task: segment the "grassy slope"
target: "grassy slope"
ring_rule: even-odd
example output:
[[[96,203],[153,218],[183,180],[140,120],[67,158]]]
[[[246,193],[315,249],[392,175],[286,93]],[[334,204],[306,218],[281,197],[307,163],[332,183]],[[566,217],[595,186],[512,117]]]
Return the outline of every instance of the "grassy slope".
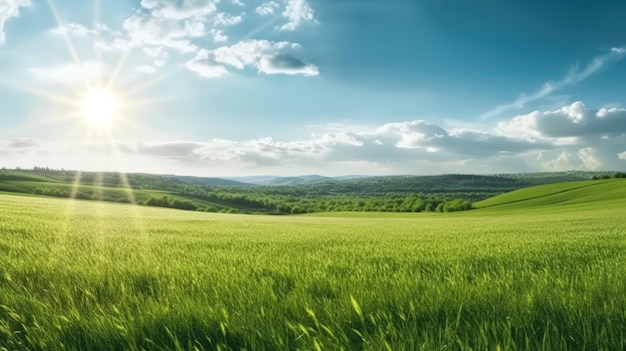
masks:
[[[535,199],[522,202],[523,196],[505,198],[499,206],[453,214],[346,214],[342,217],[299,216],[279,217],[208,214],[114,204],[0,194],[0,349],[60,350],[223,349],[285,350],[306,349],[489,349],[623,349],[625,342],[626,271],[623,204],[624,181],[602,181],[583,188],[553,187],[551,191],[531,191]],[[539,211],[528,211],[535,200],[542,204]]]
[[[5,192],[31,194],[37,188],[63,191],[69,194],[76,192],[92,195],[97,199],[104,199],[108,201],[121,202],[145,201],[150,197],[160,197],[166,195],[172,199],[185,200],[190,200],[199,206],[213,206],[219,209],[233,207],[232,203],[218,203],[206,201],[194,198],[189,198],[171,193],[167,191],[142,189],[129,189],[121,187],[117,187],[90,185],[80,185],[76,186],[72,184],[58,181],[50,178],[46,180],[42,175],[42,179],[38,180],[35,178],[27,178],[16,180],[6,180],[0,179],[0,192]],[[239,206],[238,208],[244,210],[249,210],[247,208]]]
[[[526,188],[506,193],[473,204],[475,208],[496,208],[510,210],[539,209],[546,206],[561,205],[574,205],[593,206],[598,202],[607,205],[611,205],[623,202],[626,197],[626,179],[611,179],[607,180],[595,180],[571,182],[544,185]]]

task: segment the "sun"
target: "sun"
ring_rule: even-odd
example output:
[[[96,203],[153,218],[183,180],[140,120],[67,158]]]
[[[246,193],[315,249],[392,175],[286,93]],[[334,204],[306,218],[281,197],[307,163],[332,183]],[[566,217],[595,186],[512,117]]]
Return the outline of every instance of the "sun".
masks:
[[[102,125],[110,123],[116,116],[118,109],[118,100],[114,94],[107,90],[101,89],[92,89],[85,94],[82,100],[82,114],[85,121],[92,125]]]

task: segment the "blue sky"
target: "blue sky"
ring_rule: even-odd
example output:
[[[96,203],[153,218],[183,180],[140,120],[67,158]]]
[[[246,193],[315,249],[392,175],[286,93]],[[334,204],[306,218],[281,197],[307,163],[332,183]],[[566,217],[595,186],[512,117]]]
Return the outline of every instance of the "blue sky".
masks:
[[[626,161],[626,23],[620,18],[626,10],[622,2],[407,0],[370,1],[292,0],[255,1],[237,0],[0,0],[0,167],[44,166],[69,169],[188,174],[205,176],[292,175],[494,173],[575,170],[625,170]],[[96,107],[85,108],[93,91],[105,91],[112,97]],[[114,110],[106,120],[94,123],[86,111],[103,111]]]

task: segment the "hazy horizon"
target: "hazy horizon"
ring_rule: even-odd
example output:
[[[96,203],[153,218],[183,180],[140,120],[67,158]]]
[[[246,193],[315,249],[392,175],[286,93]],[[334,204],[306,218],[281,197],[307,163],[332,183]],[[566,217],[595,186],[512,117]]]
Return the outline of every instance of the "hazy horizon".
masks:
[[[626,63],[626,41],[621,37],[626,25],[621,19],[626,3],[567,3],[530,1],[505,3],[422,0],[339,2],[327,0],[200,0],[192,2],[178,0],[104,1],[6,0],[0,8],[0,166],[29,168],[34,166],[95,171],[115,171],[212,177],[325,175],[391,175],[488,174],[577,170],[624,170],[626,165]]]

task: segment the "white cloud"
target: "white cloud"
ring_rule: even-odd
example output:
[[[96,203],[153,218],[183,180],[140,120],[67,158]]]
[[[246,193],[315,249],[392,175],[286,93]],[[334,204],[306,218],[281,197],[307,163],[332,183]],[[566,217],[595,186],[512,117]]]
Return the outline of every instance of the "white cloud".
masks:
[[[242,22],[243,21],[243,17],[246,13],[243,13],[237,16],[233,16],[223,12],[219,12],[213,19],[213,23],[214,21],[215,25],[230,26],[236,25]]]
[[[135,46],[131,41],[117,38],[111,42],[107,42],[99,40],[95,41],[93,46],[95,50],[103,51],[108,52],[128,52],[132,50]]]
[[[6,36],[4,30],[5,23],[10,19],[18,17],[20,14],[20,7],[26,7],[31,5],[31,0],[0,0],[0,45],[4,44],[6,40]]]
[[[563,151],[554,159],[546,161],[543,160],[544,156],[542,152],[538,156],[538,160],[542,162],[543,169],[547,171],[587,170],[598,170],[603,164],[598,160],[597,155],[598,151],[592,147],[581,148],[581,149],[574,153],[567,150]]]
[[[264,16],[271,15],[275,14],[275,12],[280,6],[278,2],[274,1],[266,1],[261,5],[256,8],[256,11],[259,15]]]
[[[213,37],[215,43],[217,43],[224,42],[228,40],[228,36],[224,34],[224,30],[212,29],[211,28],[210,33]]]
[[[73,34],[73,35],[86,37],[91,34],[97,34],[98,32],[97,30],[93,30],[89,29],[82,25],[73,23],[69,23],[67,24],[61,25],[55,28],[50,30],[50,33],[57,35]]]
[[[319,74],[318,67],[293,55],[290,51],[300,49],[302,45],[283,42],[276,43],[265,40],[244,40],[229,46],[211,48],[205,38],[212,38],[214,43],[223,43],[229,40],[228,29],[246,20],[245,11],[235,15],[218,8],[220,0],[141,0],[140,8],[123,22],[124,36],[115,36],[112,41],[98,40],[93,46],[100,51],[116,51],[129,52],[136,49],[148,52],[157,50],[165,57],[157,60],[153,55],[146,55],[153,61],[140,63],[139,70],[145,72],[162,67],[170,57],[182,57],[178,54],[195,54],[195,58],[187,59],[186,67],[204,77],[218,77],[227,74],[229,68],[242,69],[247,66],[255,67],[260,73],[314,76]],[[283,16],[289,20],[285,28],[294,29],[305,21],[313,21],[313,11],[306,1],[285,0]],[[56,29],[57,33],[66,33],[70,31],[78,35],[87,35],[92,31],[80,25],[72,25],[67,27]],[[280,8],[279,2],[269,1],[260,6],[268,8]],[[233,0],[232,5],[244,5],[239,0]]]
[[[219,0],[195,0],[191,1],[187,0],[142,0],[141,5],[143,8],[149,10],[153,17],[174,20],[183,20],[191,18],[205,16],[216,11]]]
[[[193,43],[194,39],[202,38],[210,34],[218,41],[223,41],[226,37],[223,32],[217,32],[209,27],[207,16],[212,15],[217,9],[218,0],[197,0],[193,1],[167,0],[141,0],[141,9],[126,19],[123,23],[126,38],[117,38],[111,42],[100,41],[95,44],[97,48],[107,51],[129,51],[136,48],[140,48],[144,50],[159,49],[175,50],[181,53],[193,53],[198,51],[199,47]],[[218,14],[217,18],[224,23],[231,23],[242,20],[241,18]],[[156,67],[160,66],[157,62]]]
[[[494,130],[496,134],[514,138],[529,140],[547,140],[554,141],[559,138],[565,138],[595,135],[604,136],[626,133],[626,109],[616,108],[602,108],[598,110],[587,109],[582,102],[578,101],[554,111],[547,111],[543,112],[535,111],[526,115],[519,115],[509,121],[499,122]]]
[[[401,148],[413,149],[426,147],[426,143],[436,138],[441,138],[448,135],[448,132],[437,126],[429,123],[423,120],[415,121],[395,123],[388,123],[378,128],[371,133],[363,134],[373,137],[381,138],[373,141],[375,143],[376,141],[385,140],[389,143],[393,143],[396,147]]]
[[[541,114],[537,110],[527,115],[520,115],[513,118],[511,121],[499,122],[494,130],[495,134],[516,139],[531,141],[535,141],[544,137],[541,134],[537,129],[537,120]]]
[[[582,163],[584,169],[589,170],[595,170],[599,168],[601,164],[596,157],[597,150],[592,147],[588,147],[579,150],[577,154]]]
[[[154,67],[157,68],[163,67],[169,59],[169,55],[162,45],[158,47],[149,47],[143,48],[143,52],[147,55],[154,59],[153,64]]]
[[[575,168],[574,164],[575,156],[571,152],[567,151],[562,151],[555,159],[543,162],[543,154],[539,153],[538,160],[542,161],[542,165],[544,170],[553,172],[562,171],[572,170]]]
[[[225,75],[227,72],[227,66],[240,70],[246,67],[255,67],[260,73],[273,74],[281,74],[314,76],[319,74],[318,69],[315,65],[307,63],[289,53],[294,48],[298,48],[298,44],[283,42],[274,43],[266,40],[246,40],[230,46],[223,46],[212,51],[206,50],[200,50],[195,58],[188,62],[187,67],[191,70],[200,74],[201,76],[210,78]]]
[[[621,160],[626,160],[626,151],[619,153],[618,154],[618,158]]]
[[[223,65],[216,62],[214,56],[209,50],[201,49],[197,54],[195,58],[187,62],[186,67],[191,71],[196,73],[200,76],[206,78],[215,78],[223,76],[228,74],[227,68]]]
[[[613,48],[607,53],[596,57],[582,70],[580,70],[578,64],[574,65],[568,74],[560,80],[556,82],[549,81],[543,84],[539,90],[529,94],[522,94],[516,99],[513,102],[497,106],[491,110],[481,115],[481,119],[488,119],[499,115],[507,111],[521,108],[527,103],[541,99],[557,91],[567,87],[575,85],[599,71],[608,64],[623,59],[626,55],[626,48]]]
[[[69,84],[74,84],[83,83],[87,80],[90,80],[102,76],[106,69],[106,66],[98,62],[86,62],[82,65],[74,64],[66,64],[54,66],[38,67],[28,69],[28,72],[35,78],[39,80]]]
[[[125,20],[123,26],[128,33],[129,41],[132,47],[140,47],[151,46],[156,47],[163,46],[175,49],[183,53],[194,52],[197,50],[197,46],[191,43],[190,39],[200,37],[206,35],[204,24],[200,18],[196,18],[185,21],[173,21],[166,19],[150,16],[143,14],[136,14]]]
[[[314,11],[306,0],[287,0],[287,4],[285,9],[282,15],[290,21],[281,27],[282,30],[294,30],[299,27],[302,23],[307,22],[314,22]]]
[[[156,69],[154,66],[148,65],[143,65],[139,67],[138,66],[137,70],[142,73],[153,74],[151,73],[156,73]]]
[[[93,35],[98,35],[106,33],[115,36],[120,36],[121,33],[111,30],[106,24],[102,23],[96,24],[94,28],[89,28],[83,25],[75,23],[68,23],[66,24],[62,24],[57,27],[52,29],[49,31],[51,34],[60,36],[65,35],[73,35],[79,37],[87,37]]]

